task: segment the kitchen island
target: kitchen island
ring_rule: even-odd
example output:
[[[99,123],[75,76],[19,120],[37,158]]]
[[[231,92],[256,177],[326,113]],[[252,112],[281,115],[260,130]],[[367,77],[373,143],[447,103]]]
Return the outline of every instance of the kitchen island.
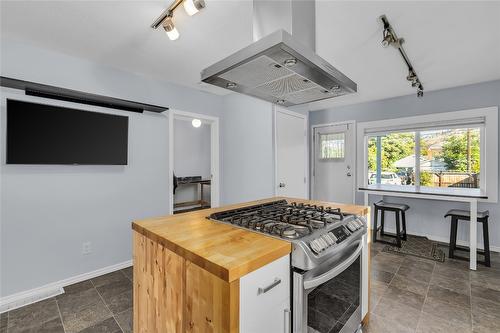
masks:
[[[242,317],[247,313],[261,312],[269,317],[260,318],[265,322],[270,319],[269,325],[275,325],[271,321],[277,321],[272,311],[289,312],[290,306],[290,276],[289,255],[293,248],[290,242],[214,221],[210,221],[206,217],[215,212],[249,206],[286,198],[272,198],[263,200],[176,215],[137,221],[132,224],[134,232],[134,332],[236,332],[243,331],[242,327],[250,327],[255,324]],[[260,297],[258,303],[254,298],[261,293],[260,282],[267,275],[278,278],[282,283],[273,290],[272,298],[267,299]],[[291,201],[327,205],[333,207],[339,207],[344,211],[359,215],[368,215],[368,208],[363,206],[343,205],[294,199],[287,199]],[[282,315],[276,324],[287,327]],[[259,289],[259,293],[244,292],[251,289]],[[242,315],[242,308],[246,309]]]

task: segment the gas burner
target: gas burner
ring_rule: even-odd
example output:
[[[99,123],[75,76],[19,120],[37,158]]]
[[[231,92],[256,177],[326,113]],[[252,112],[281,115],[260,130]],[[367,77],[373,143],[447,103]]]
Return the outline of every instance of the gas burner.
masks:
[[[313,233],[317,230],[328,229],[330,225],[342,221],[347,214],[342,213],[340,209],[327,207],[320,205],[293,202],[289,203],[285,200],[282,200],[274,202],[211,214],[210,218],[232,224],[237,226],[254,230],[267,234],[287,239],[297,239]]]

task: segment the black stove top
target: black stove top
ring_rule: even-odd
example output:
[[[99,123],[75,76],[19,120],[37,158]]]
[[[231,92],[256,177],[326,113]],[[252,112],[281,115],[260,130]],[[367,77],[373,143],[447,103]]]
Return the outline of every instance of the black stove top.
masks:
[[[340,209],[327,207],[316,205],[293,202],[289,203],[285,200],[280,200],[262,204],[214,213],[209,216],[210,219],[216,220],[232,224],[241,227],[254,230],[288,239],[297,239],[310,234],[316,229],[325,228],[330,224],[343,219],[350,214],[343,213]]]

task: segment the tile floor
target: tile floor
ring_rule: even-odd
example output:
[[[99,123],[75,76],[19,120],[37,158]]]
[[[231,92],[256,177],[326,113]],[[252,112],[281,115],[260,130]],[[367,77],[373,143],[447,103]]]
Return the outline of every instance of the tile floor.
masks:
[[[371,306],[370,323],[364,329],[364,333],[404,333],[408,332],[429,333],[500,333],[500,253],[493,254],[491,269],[480,265],[477,271],[469,271],[467,262],[447,259],[446,263],[437,263],[433,261],[413,257],[382,252],[383,245],[376,243],[372,248]],[[39,333],[109,333],[132,332],[132,269],[129,268],[66,287],[65,294],[11,311],[0,315],[0,333],[34,332]]]
[[[370,321],[363,333],[404,333],[408,332],[429,333],[500,333],[500,254],[492,253],[492,268],[487,268],[478,264],[478,271],[469,271],[468,262],[450,259],[446,259],[444,263],[408,256],[382,252],[384,245],[376,242],[372,247],[371,297]],[[446,254],[448,249],[442,247]]]
[[[64,294],[4,313],[0,315],[0,333],[77,333],[111,333],[132,332],[132,268],[125,269],[101,276],[66,287]]]

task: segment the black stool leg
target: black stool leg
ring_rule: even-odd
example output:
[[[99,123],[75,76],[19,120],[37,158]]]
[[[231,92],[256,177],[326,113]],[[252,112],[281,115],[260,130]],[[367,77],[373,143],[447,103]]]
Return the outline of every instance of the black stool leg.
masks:
[[[395,211],[396,223],[396,239],[397,245],[400,249],[401,247],[401,228],[399,212],[397,211]]]
[[[406,225],[405,212],[403,209],[401,212],[402,219],[402,223],[404,231],[402,239],[405,241],[407,241],[407,232]]]
[[[487,267],[491,267],[490,260],[490,254],[489,241],[488,222],[488,218],[485,218],[484,222],[483,220],[483,230],[484,248],[485,264]]]
[[[456,244],[457,232],[457,218],[453,216],[451,218],[451,228],[450,237],[449,254],[449,258],[454,258],[454,252]]]
[[[385,232],[384,234],[385,214],[385,209],[381,209],[380,212],[381,210],[381,236],[384,236]]]
[[[372,239],[373,243],[377,242],[378,223],[378,209],[375,205],[374,212],[374,221],[373,232]]]

